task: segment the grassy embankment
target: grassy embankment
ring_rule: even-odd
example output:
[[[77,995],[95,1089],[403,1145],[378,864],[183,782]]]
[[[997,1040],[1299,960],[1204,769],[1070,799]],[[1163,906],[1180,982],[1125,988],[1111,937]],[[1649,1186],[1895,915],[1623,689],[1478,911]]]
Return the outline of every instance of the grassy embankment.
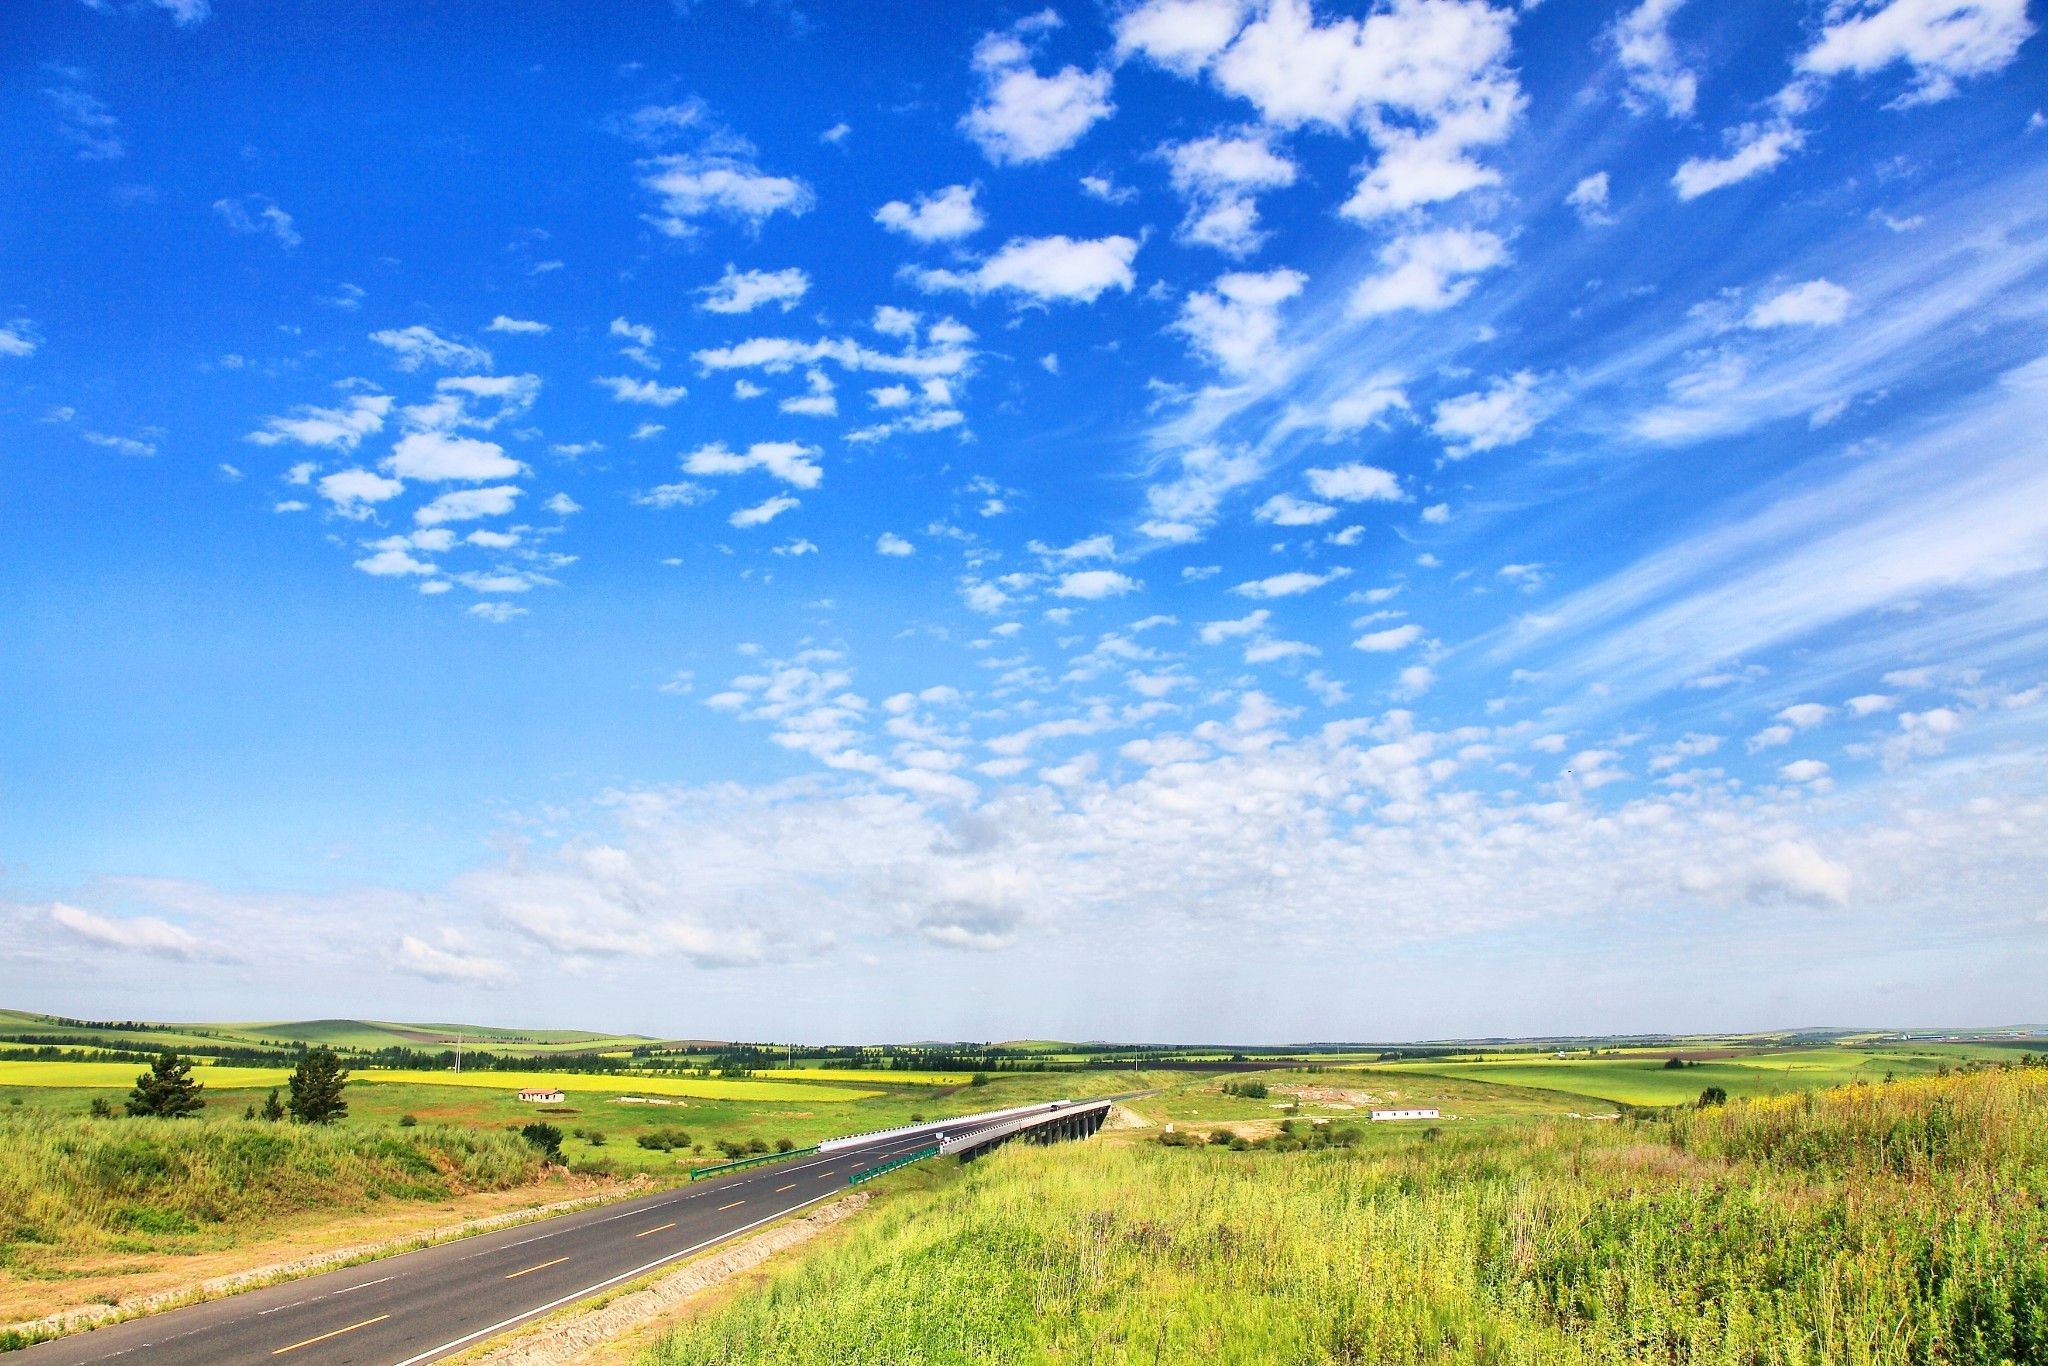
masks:
[[[510,1132],[428,1126],[380,1131],[357,1127],[314,1127],[221,1120],[98,1120],[11,1107],[0,1116],[0,1303],[11,1311],[48,1298],[29,1289],[37,1284],[148,1272],[163,1259],[188,1258],[259,1239],[311,1211],[338,1217],[389,1202],[434,1202],[476,1192],[507,1190],[534,1182],[542,1173],[538,1150]]]
[[[1006,1150],[928,1189],[900,1193],[839,1240],[672,1336],[644,1359],[648,1366],[783,1362],[1501,1362],[1986,1363],[2048,1359],[2048,1077],[2032,1070],[1919,1079],[1771,1098],[1611,1125],[1557,1120],[1520,1129],[1448,1127],[1436,1142],[1411,1129],[1355,1151],[1235,1152],[1117,1141]]]

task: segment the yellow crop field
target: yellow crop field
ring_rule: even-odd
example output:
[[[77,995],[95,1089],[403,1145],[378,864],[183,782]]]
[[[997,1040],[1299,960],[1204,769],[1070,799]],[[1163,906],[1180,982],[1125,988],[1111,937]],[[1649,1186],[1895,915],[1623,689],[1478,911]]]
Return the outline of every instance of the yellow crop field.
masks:
[[[623,1076],[541,1071],[498,1071],[457,1073],[427,1070],[366,1070],[352,1073],[352,1080],[364,1084],[404,1083],[512,1091],[527,1088],[550,1088],[578,1094],[644,1094],[712,1099],[820,1103],[843,1103],[874,1097],[879,1091],[804,1083],[655,1076]],[[143,1069],[132,1063],[41,1063],[0,1060],[0,1086],[47,1086],[127,1090]],[[290,1074],[287,1068],[196,1065],[195,1078],[216,1089],[261,1088],[283,1085]]]
[[[969,1083],[971,1076],[965,1073],[914,1071],[893,1071],[847,1068],[795,1068],[791,1069],[776,1069],[768,1075],[778,1078],[861,1083],[878,1086],[961,1086]]]

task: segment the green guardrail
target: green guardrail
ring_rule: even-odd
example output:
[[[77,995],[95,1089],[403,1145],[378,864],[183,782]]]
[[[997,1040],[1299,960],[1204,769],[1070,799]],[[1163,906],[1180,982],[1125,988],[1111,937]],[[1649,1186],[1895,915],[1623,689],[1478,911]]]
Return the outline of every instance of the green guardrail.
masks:
[[[739,1170],[758,1165],[787,1159],[817,1151],[816,1145],[809,1147],[758,1155],[712,1166],[692,1169],[690,1173],[690,1181]]]
[[[934,1144],[894,1158],[875,1167],[849,1174],[848,1186],[852,1186],[877,1177],[904,1166],[939,1154],[940,1147]]]

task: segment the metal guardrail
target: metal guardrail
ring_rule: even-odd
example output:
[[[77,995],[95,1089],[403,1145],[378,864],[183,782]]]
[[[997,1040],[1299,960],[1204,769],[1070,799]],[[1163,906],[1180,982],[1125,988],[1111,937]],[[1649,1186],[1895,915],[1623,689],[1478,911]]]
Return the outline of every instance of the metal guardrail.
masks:
[[[832,1138],[818,1144],[819,1152],[831,1152],[846,1147],[860,1145],[886,1139],[947,1131],[957,1131],[965,1127],[973,1127],[1020,1115],[1059,1109],[1066,1101],[1055,1101],[1031,1104],[976,1114],[950,1117],[894,1128]]]
[[[762,1164],[786,1159],[818,1151],[816,1146],[763,1154],[702,1168],[692,1168],[689,1179],[693,1182],[698,1179],[743,1169]]]
[[[851,1173],[848,1179],[848,1185],[853,1186],[921,1160],[936,1156],[940,1153],[939,1145],[933,1144],[891,1159],[874,1167]]]

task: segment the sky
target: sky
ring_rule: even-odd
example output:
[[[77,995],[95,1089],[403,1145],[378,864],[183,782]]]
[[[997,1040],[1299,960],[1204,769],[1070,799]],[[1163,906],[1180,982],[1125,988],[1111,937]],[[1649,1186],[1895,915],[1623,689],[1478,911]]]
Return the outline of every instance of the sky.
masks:
[[[24,0],[0,16],[0,1004],[92,1017],[453,1019],[751,1039],[1369,1040],[1828,1025],[1998,1025],[2048,1015],[2048,50],[2037,0],[1866,0],[1720,6],[1697,0],[1135,0],[1029,5],[610,0],[573,7],[273,0]]]

